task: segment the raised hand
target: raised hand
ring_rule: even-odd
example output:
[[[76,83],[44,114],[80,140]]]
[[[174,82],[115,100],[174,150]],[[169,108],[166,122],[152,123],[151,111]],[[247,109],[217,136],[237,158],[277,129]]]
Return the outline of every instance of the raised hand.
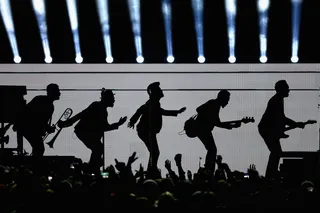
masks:
[[[134,153],[129,157],[128,161],[128,165],[129,163],[130,165],[135,162],[138,158],[137,156],[136,158],[136,152],[132,152]]]
[[[171,161],[170,160],[166,160],[165,163],[165,168],[170,171],[171,169]]]
[[[183,155],[179,153],[175,155],[174,159],[177,165],[181,165],[182,156]]]
[[[179,114],[180,114],[186,110],[186,107],[184,107],[179,110]]]
[[[249,175],[249,176],[254,177],[259,177],[259,174],[257,170],[256,171],[256,166],[253,164],[251,164],[247,170],[247,171]]]
[[[119,162],[116,158],[115,160],[115,167],[120,173],[125,167],[125,163],[123,162]]]
[[[192,174],[190,170],[187,171],[187,176],[190,182],[191,180],[192,182]]]
[[[138,172],[136,169],[135,171],[137,176],[142,176],[144,173],[144,169],[141,163],[140,162],[140,166]]]
[[[119,120],[118,125],[120,126],[124,124],[126,122],[127,118],[126,115],[125,117],[121,117]]]

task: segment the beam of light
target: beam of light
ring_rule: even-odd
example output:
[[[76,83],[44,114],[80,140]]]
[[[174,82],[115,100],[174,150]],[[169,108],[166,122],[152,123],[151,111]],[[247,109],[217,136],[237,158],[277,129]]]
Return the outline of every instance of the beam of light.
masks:
[[[19,52],[16,38],[15,29],[12,16],[11,7],[9,0],[0,0],[0,10],[1,14],[6,30],[9,40],[10,44],[13,54],[14,58],[13,59],[15,63],[19,63],[21,62],[21,58]]]
[[[229,43],[229,61],[230,63],[234,63],[236,61],[235,54],[235,49],[236,31],[236,26],[235,22],[237,10],[236,5],[236,0],[225,0],[225,6],[227,18],[228,39],[229,40],[228,45]]]
[[[96,0],[96,2],[99,18],[103,36],[105,50],[106,52],[106,62],[108,63],[112,63],[113,61],[111,43],[110,29],[109,14],[109,0]]]
[[[266,63],[267,61],[267,36],[268,18],[268,14],[270,3],[270,1],[268,0],[256,0],[258,1],[257,3],[259,15],[259,21],[260,33],[259,37],[260,43],[260,62],[262,63]]]
[[[174,61],[173,51],[172,40],[172,25],[171,23],[172,17],[171,0],[162,0],[162,11],[164,19],[165,33],[166,37],[167,53],[167,60],[169,63],[173,63]]]
[[[143,63],[144,59],[143,60],[142,45],[141,31],[140,4],[140,0],[127,0],[128,2],[128,4],[130,16],[132,26],[132,30],[134,35],[134,39],[136,50],[136,57],[137,55],[136,61],[139,63]]]
[[[32,3],[34,11],[36,16],[39,29],[42,42],[43,49],[45,57],[45,59],[44,59],[46,63],[50,63],[52,62],[52,58],[51,56],[49,43],[47,31],[46,12],[45,0],[32,0]]]
[[[203,25],[203,7],[203,0],[192,0],[192,6],[194,14],[194,18],[196,35],[197,39],[198,57],[198,62],[200,63],[204,63],[204,48]],[[199,59],[200,57],[200,61]]]
[[[83,60],[81,52],[79,34],[78,26],[78,22],[77,5],[76,0],[67,0],[67,5],[69,18],[71,26],[73,37],[75,49],[76,57],[75,59],[76,63],[82,63]]]
[[[291,60],[293,63],[297,63],[299,59],[298,57],[299,41],[300,22],[301,16],[301,6],[303,2],[303,0],[291,0],[292,8],[292,51]]]

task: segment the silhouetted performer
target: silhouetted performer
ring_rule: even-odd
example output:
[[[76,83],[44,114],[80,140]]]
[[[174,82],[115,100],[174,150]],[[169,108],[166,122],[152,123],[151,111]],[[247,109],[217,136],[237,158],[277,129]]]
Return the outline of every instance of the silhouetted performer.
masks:
[[[161,131],[162,125],[162,116],[176,116],[186,110],[185,106],[179,110],[166,110],[161,108],[160,100],[164,95],[159,82],[154,82],[149,85],[147,89],[149,96],[149,100],[137,110],[135,114],[132,116],[128,125],[129,128],[134,128],[135,123],[136,123],[140,117],[140,120],[136,128],[139,137],[145,144],[150,154],[149,156],[148,171],[156,172],[157,168],[157,164],[160,153],[157,140],[157,134]]]
[[[284,111],[284,98],[289,97],[289,86],[285,80],[279,80],[275,85],[276,94],[269,100],[267,107],[258,126],[259,133],[264,140],[270,152],[269,159],[266,171],[266,177],[270,178],[272,177],[276,177],[278,170],[278,166],[282,150],[280,142],[280,138],[284,135],[285,125],[297,127],[304,128],[304,124],[300,122],[296,122],[286,117]]]
[[[89,166],[92,171],[98,173],[100,168],[103,164],[103,160],[102,157],[104,148],[101,140],[104,132],[118,129],[122,124],[126,121],[127,117],[121,117],[118,122],[111,124],[108,123],[108,116],[107,107],[113,107],[115,100],[112,90],[106,90],[103,88],[101,92],[101,101],[96,101],[89,105],[86,109],[67,120],[58,122],[58,126],[61,128],[68,127],[79,121],[75,127],[75,131],[74,131],[77,136],[85,145],[88,148],[92,151],[89,163]]]
[[[27,140],[30,144],[32,148],[32,155],[38,157],[43,156],[45,149],[43,141],[43,137],[46,132],[51,133],[55,132],[55,126],[51,125],[52,116],[54,111],[54,106],[53,102],[60,99],[60,90],[58,84],[49,84],[46,88],[47,95],[40,95],[33,98],[24,108],[22,113],[18,116],[17,121],[13,128],[15,131],[19,129],[21,133]]]
[[[212,134],[213,127],[218,127],[228,129],[237,128],[241,126],[241,123],[224,123],[220,121],[219,115],[221,107],[224,108],[228,103],[230,99],[230,95],[229,91],[225,90],[220,90],[216,99],[212,99],[208,101],[202,105],[197,108],[196,110],[198,114],[196,120],[198,127],[197,132],[197,136],[206,148],[207,152],[205,163],[205,168],[210,170],[214,173],[217,152],[217,148]]]

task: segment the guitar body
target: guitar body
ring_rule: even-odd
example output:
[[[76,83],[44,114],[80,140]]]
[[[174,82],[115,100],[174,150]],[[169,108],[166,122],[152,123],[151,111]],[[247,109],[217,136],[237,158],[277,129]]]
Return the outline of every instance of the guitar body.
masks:
[[[197,127],[197,119],[196,121],[197,115],[195,115],[191,117],[185,122],[184,127],[185,134],[190,138],[194,138],[197,137],[198,130]]]

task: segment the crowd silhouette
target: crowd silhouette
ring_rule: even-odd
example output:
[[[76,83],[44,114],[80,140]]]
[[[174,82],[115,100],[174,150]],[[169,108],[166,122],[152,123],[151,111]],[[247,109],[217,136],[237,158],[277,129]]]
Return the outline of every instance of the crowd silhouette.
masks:
[[[173,160],[175,165],[172,165],[169,159],[164,162],[167,170],[165,177],[148,177],[148,174],[141,165],[139,171],[133,172],[131,167],[137,158],[134,152],[126,163],[115,160],[115,164],[108,167],[99,175],[91,174],[88,163],[83,163],[79,160],[68,167],[62,169],[61,165],[50,165],[45,167],[9,166],[0,166],[0,182],[1,212],[63,212],[98,212],[110,210],[117,211],[139,211],[147,209],[157,211],[202,211],[225,212],[241,211],[252,212],[267,212],[275,210],[299,211],[303,209],[315,211],[319,209],[317,201],[319,197],[317,184],[310,181],[304,181],[297,185],[292,185],[289,179],[267,179],[260,175],[253,165],[249,165],[248,170],[243,172],[232,170],[219,155],[216,160],[217,169],[214,175],[205,168],[200,167],[194,175],[189,171],[185,172],[181,165],[182,154],[177,154]]]
[[[276,94],[270,99],[261,120],[258,125],[258,130],[270,152],[269,160],[265,177],[259,174],[254,165],[248,165],[247,171],[235,171],[223,160],[222,156],[217,154],[217,149],[212,131],[216,127],[228,129],[239,128],[243,124],[254,122],[254,118],[246,117],[240,120],[228,121],[221,121],[219,117],[220,109],[227,106],[231,97],[230,91],[221,90],[218,94],[216,99],[212,99],[201,105],[196,110],[197,114],[186,121],[184,128],[185,134],[190,137],[197,137],[207,150],[205,165],[194,174],[182,167],[182,154],[176,154],[173,160],[177,169],[177,174],[169,158],[164,163],[167,172],[163,178],[158,168],[160,152],[156,135],[162,130],[162,116],[177,116],[185,111],[186,107],[176,110],[167,110],[162,108],[160,102],[164,95],[159,82],[152,82],[147,89],[149,99],[132,115],[127,124],[128,128],[136,128],[137,134],[149,152],[149,163],[145,170],[141,164],[138,171],[132,172],[132,166],[138,158],[135,152],[129,157],[127,162],[121,162],[116,158],[114,165],[110,165],[101,172],[103,161],[102,157],[104,149],[101,139],[104,132],[116,130],[126,122],[126,116],[120,118],[118,122],[109,124],[107,107],[114,107],[115,99],[113,91],[105,88],[101,89],[101,101],[95,101],[82,111],[65,120],[59,120],[56,125],[51,125],[51,118],[54,111],[53,101],[59,100],[60,94],[59,85],[50,83],[46,88],[47,96],[37,96],[27,104],[13,125],[13,130],[21,132],[31,145],[32,149],[33,164],[27,165],[0,165],[0,194],[3,212],[26,212],[30,211],[63,212],[77,211],[82,212],[108,210],[127,210],[138,211],[144,209],[160,211],[197,210],[225,212],[240,209],[247,212],[270,211],[275,208],[292,210],[304,208],[311,209],[317,207],[319,179],[301,180],[298,185],[291,177],[283,176],[278,169],[282,151],[279,138],[287,138],[286,131],[295,128],[304,128],[306,124],[315,122],[297,122],[285,117],[283,99],[289,96],[289,86],[285,80],[280,80],[275,85]],[[40,160],[44,152],[43,135],[54,133],[57,127],[61,129],[70,127],[76,123],[74,131],[77,136],[91,152],[89,163],[83,162],[79,159],[66,167],[53,163],[48,165]]]

